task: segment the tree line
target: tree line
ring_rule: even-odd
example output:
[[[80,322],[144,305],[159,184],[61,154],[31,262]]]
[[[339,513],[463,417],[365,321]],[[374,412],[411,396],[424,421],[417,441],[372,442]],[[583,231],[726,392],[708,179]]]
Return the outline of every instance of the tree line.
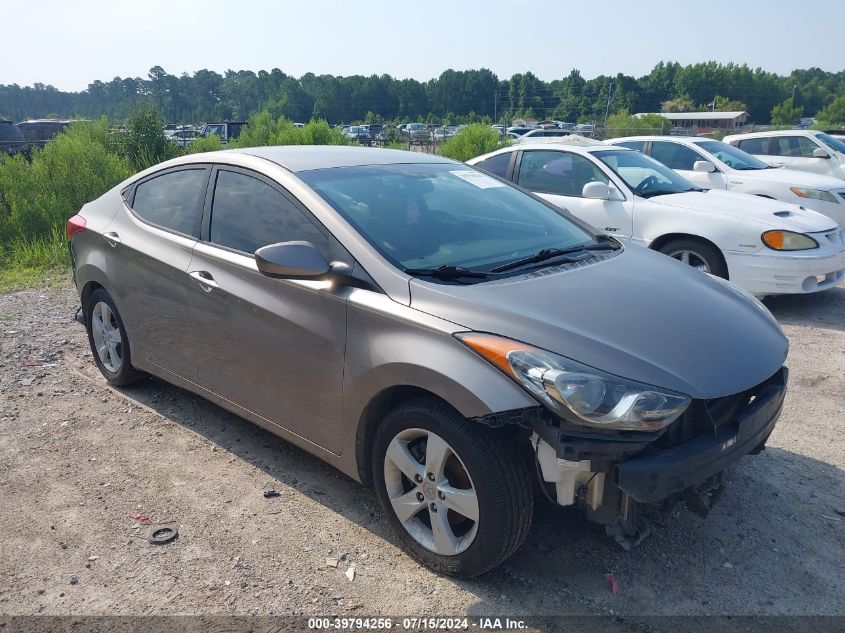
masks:
[[[151,68],[146,78],[115,78],[110,81],[94,81],[83,91],[67,92],[39,83],[30,86],[0,85],[0,115],[16,120],[54,116],[94,118],[106,116],[112,121],[125,121],[140,102],[153,102],[167,122],[182,123],[244,119],[261,110],[296,121],[324,119],[333,124],[366,121],[446,121],[455,123],[528,117],[579,122],[603,122],[609,114],[621,111],[634,112],[682,111],[702,108],[722,110],[745,109],[754,123],[769,123],[773,109],[789,99],[792,110],[811,117],[845,94],[845,71],[830,72],[815,68],[794,70],[787,76],[734,63],[723,64],[712,61],[683,66],[676,62],[660,62],[646,75],[637,78],[622,74],[585,79],[577,69],[564,77],[547,82],[528,71],[503,80],[488,69],[458,71],[449,69],[430,81],[394,78],[388,75],[344,76],[306,74],[296,79],[277,68],[267,71],[229,70],[222,74],[205,69],[176,76],[159,66]]]

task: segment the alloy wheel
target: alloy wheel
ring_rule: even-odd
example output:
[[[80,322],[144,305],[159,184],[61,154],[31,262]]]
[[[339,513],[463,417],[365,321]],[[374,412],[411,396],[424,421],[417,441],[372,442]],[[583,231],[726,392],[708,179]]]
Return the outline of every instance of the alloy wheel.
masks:
[[[384,477],[388,496],[393,510],[405,529],[420,545],[440,555],[453,556],[466,550],[474,540],[478,530],[479,508],[477,493],[471,478],[463,462],[451,446],[439,435],[423,429],[411,428],[398,433],[389,444],[384,459]]]
[[[705,273],[711,273],[711,268],[706,259],[700,254],[694,251],[686,249],[679,249],[666,253],[666,254]]]
[[[96,351],[102,365],[110,372],[115,373],[119,372],[123,364],[122,338],[115,314],[106,302],[100,301],[93,306],[91,320],[92,334]]]

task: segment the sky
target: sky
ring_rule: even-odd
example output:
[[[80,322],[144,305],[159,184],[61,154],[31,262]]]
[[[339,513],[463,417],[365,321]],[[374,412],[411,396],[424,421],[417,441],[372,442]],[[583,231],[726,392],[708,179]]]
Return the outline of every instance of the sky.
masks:
[[[529,70],[545,81],[566,76],[575,67],[587,78],[618,72],[640,77],[662,60],[692,63],[711,60],[742,63],[787,75],[794,68],[818,67],[830,71],[844,70],[845,60],[840,29],[845,20],[845,1],[821,0],[805,5],[783,0],[648,0],[557,0],[453,0],[449,1],[363,0],[330,1],[210,0],[39,0],[24,11],[3,11],[6,18],[17,18],[18,24],[4,20],[4,42],[0,62],[0,84],[50,84],[61,90],[82,90],[94,80],[108,81],[117,76],[145,77],[152,66],[159,65],[173,75],[205,68],[222,73],[227,69],[256,71],[277,68],[296,78],[308,72],[333,75],[382,74],[425,81],[448,69],[489,68],[501,78]]]

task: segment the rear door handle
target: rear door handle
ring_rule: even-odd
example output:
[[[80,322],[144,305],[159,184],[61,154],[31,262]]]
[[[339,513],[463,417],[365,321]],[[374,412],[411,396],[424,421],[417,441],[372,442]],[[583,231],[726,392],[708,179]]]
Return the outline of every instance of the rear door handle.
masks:
[[[220,288],[218,284],[210,273],[206,271],[193,271],[188,273],[190,277],[202,287],[204,291],[209,292],[214,289]]]
[[[117,232],[107,232],[103,234],[103,237],[106,241],[111,247],[115,247],[122,242]]]

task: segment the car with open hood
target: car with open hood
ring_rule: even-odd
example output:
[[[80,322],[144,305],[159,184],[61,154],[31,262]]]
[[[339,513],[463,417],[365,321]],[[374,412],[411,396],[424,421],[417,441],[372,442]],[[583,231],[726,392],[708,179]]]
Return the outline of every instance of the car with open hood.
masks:
[[[232,150],[181,157],[144,170],[83,207],[67,224],[74,274],[94,362],[110,384],[124,387],[152,374],[198,394],[305,449],[357,480],[373,486],[397,539],[413,557],[436,571],[470,577],[491,569],[516,552],[529,532],[537,483],[556,504],[579,507],[626,547],[642,538],[650,520],[682,503],[703,517],[723,486],[723,471],[745,455],[762,450],[779,417],[785,393],[787,341],[772,315],[755,299],[733,285],[647,249],[627,246],[536,196],[461,163],[422,153],[360,147],[289,146]]]
[[[707,189],[718,189],[750,194],[796,204],[811,209],[829,217],[845,230],[845,180],[831,176],[792,169],[772,167],[737,147],[714,139],[694,137],[640,136],[611,139],[604,142],[641,151],[674,170],[698,186]]]
[[[756,296],[810,293],[832,288],[845,278],[845,235],[832,219],[800,206],[750,195],[700,187],[639,151],[573,136],[558,142],[519,144],[468,160],[469,164],[511,181],[571,212],[575,216],[626,242],[656,250],[713,275],[727,279]]]

